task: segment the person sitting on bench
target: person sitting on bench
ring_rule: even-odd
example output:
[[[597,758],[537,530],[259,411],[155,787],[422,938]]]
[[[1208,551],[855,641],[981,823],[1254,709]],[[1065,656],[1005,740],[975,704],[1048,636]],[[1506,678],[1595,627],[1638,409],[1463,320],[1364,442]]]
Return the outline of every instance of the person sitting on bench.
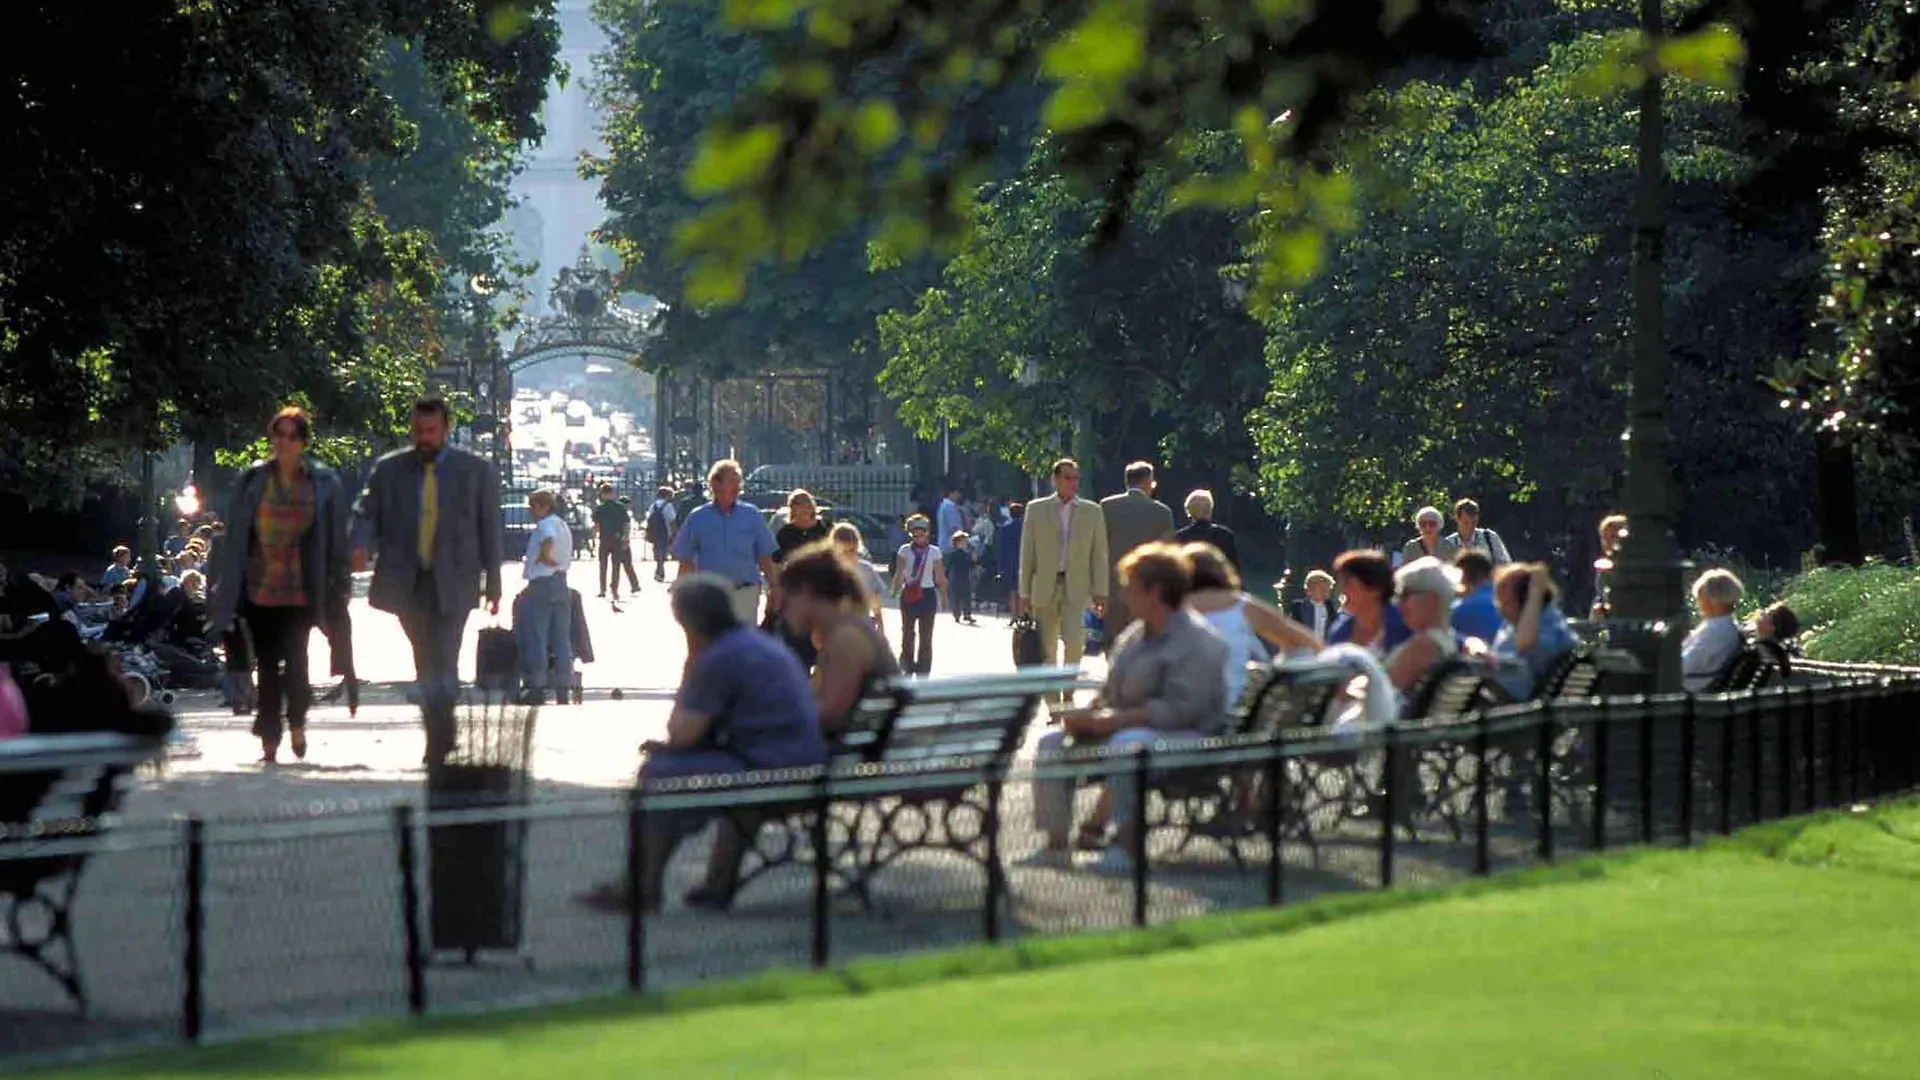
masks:
[[[1694,583],[1692,592],[1702,620],[1684,639],[1681,647],[1683,686],[1688,692],[1708,691],[1719,676],[1740,653],[1743,641],[1741,632],[1732,616],[1745,590],[1738,577],[1722,568],[1703,573]]]
[[[643,786],[651,781],[822,765],[828,757],[812,689],[797,657],[779,640],[740,623],[732,603],[733,583],[717,576],[697,573],[680,578],[672,588],[672,612],[686,634],[688,654],[682,683],[668,723],[666,741],[648,743],[638,778]],[[689,809],[651,813],[640,901],[645,912],[658,910],[662,875],[673,849],[718,810]]]

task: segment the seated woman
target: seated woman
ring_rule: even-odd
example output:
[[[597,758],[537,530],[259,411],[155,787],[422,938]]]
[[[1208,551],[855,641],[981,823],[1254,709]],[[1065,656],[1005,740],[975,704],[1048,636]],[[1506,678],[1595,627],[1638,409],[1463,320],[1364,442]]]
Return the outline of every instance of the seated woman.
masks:
[[[1219,733],[1226,720],[1224,668],[1228,646],[1206,622],[1183,606],[1192,586],[1192,561],[1177,545],[1155,542],[1138,547],[1121,559],[1117,571],[1134,621],[1115,642],[1106,683],[1095,707],[1059,711],[1064,730],[1048,732],[1038,743],[1041,758],[1059,754],[1071,737],[1075,746],[1104,745],[1116,750],[1165,742],[1193,742]],[[1045,848],[1028,859],[1033,864],[1062,866],[1069,862],[1075,780],[1069,777],[1035,779],[1035,822],[1046,835]],[[1100,860],[1100,869],[1121,873],[1132,865],[1130,829],[1136,800],[1143,797],[1129,775],[1113,775],[1107,781],[1114,819],[1121,823],[1119,835]],[[1105,827],[1096,820],[1083,829],[1082,838],[1090,843],[1104,837]]]
[[[1412,635],[1389,652],[1382,664],[1396,690],[1404,695],[1410,691],[1435,667],[1458,654],[1458,644],[1450,625],[1451,606],[1459,588],[1452,569],[1433,557],[1423,557],[1403,565],[1394,576],[1397,598],[1396,605]]]
[[[877,681],[896,675],[899,669],[884,640],[867,617],[869,597],[857,574],[831,543],[820,542],[795,550],[782,562],[779,574],[783,617],[792,633],[807,636],[819,649],[812,680],[820,729],[829,742],[844,731],[860,702]],[[711,850],[706,880],[684,898],[690,906],[720,909],[731,903],[742,858],[759,819],[750,813],[722,824]]]
[[[1556,603],[1557,594],[1547,567],[1543,563],[1505,565],[1495,575],[1495,598],[1503,623],[1490,648],[1494,679],[1515,701],[1533,698],[1543,678],[1558,659],[1580,644]]]
[[[1246,681],[1246,664],[1266,661],[1269,647],[1277,653],[1300,652],[1310,654],[1318,652],[1322,646],[1309,629],[1282,614],[1279,610],[1243,592],[1239,575],[1221,551],[1209,543],[1188,543],[1181,548],[1192,564],[1192,591],[1187,595],[1187,606],[1206,620],[1228,645],[1224,665],[1225,706],[1230,710],[1238,703]]]
[[[1340,555],[1333,564],[1334,574],[1341,588],[1343,613],[1327,633],[1328,645],[1349,643],[1365,647],[1376,656],[1384,657],[1413,635],[1401,615],[1391,602],[1394,588],[1394,571],[1386,553],[1370,550],[1353,550]]]
[[[1703,620],[1684,638],[1681,649],[1683,686],[1689,692],[1706,691],[1739,653],[1742,645],[1742,635],[1732,616],[1744,593],[1744,588],[1738,577],[1723,569],[1708,570],[1695,581],[1692,593]]]
[[[649,781],[821,765],[828,753],[820,729],[814,695],[797,657],[782,641],[740,623],[732,607],[731,582],[710,574],[691,574],[674,582],[671,601],[674,616],[686,634],[688,654],[682,683],[668,722],[666,742],[649,744],[638,776],[643,788]],[[713,810],[675,810],[648,814],[649,832],[639,900],[643,911],[657,911],[664,868],[675,847],[713,815]]]

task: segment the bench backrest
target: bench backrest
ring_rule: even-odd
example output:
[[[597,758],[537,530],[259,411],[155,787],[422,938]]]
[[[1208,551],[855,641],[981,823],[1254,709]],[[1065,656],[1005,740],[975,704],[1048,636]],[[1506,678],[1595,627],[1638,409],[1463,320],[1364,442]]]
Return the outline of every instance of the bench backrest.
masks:
[[[880,720],[863,761],[891,764],[927,764],[950,760],[989,758],[1004,762],[1019,748],[1043,695],[1071,691],[1077,680],[1077,671],[1059,668],[1029,668],[1007,675],[957,676],[934,679],[898,677],[876,690],[893,698],[893,711]]]
[[[1457,657],[1444,660],[1426,673],[1407,696],[1407,703],[1403,711],[1404,717],[1438,719],[1455,718],[1494,703],[1496,699],[1489,689],[1487,675],[1477,666]]]
[[[1743,638],[1741,648],[1708,686],[1707,692],[1726,692],[1750,689],[1762,679],[1765,662],[1761,654],[1752,641]]]
[[[1549,700],[1583,700],[1596,695],[1602,673],[1591,647],[1583,645],[1569,651],[1557,659],[1539,685],[1534,697]]]
[[[1290,663],[1277,667],[1274,687],[1263,701],[1257,729],[1263,733],[1285,728],[1323,726],[1331,720],[1335,704],[1340,700],[1345,687],[1361,672],[1344,664]]]

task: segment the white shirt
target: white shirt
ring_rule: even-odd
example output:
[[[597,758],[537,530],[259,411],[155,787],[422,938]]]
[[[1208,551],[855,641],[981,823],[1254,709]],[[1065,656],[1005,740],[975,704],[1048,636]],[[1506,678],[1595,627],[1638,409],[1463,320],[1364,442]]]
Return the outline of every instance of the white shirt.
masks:
[[[1740,651],[1742,643],[1740,631],[1731,616],[1720,616],[1704,620],[1687,635],[1681,646],[1684,689],[1691,692],[1704,692]]]
[[[1059,572],[1063,574],[1068,571],[1068,558],[1072,511],[1072,502],[1056,496],[1060,540],[1059,545]]]
[[[923,589],[933,589],[936,585],[934,569],[942,560],[942,552],[937,545],[929,543],[926,549],[919,583]],[[901,545],[898,551],[899,565],[903,575],[910,572],[914,564],[915,549],[912,543]]]
[[[1312,612],[1313,620],[1310,629],[1315,639],[1324,644],[1329,624],[1326,605],[1316,602],[1309,605]]]
[[[524,564],[523,579],[529,581],[564,573],[572,560],[572,542],[570,529],[558,513],[550,513],[537,521],[529,538]],[[550,538],[553,542],[549,556],[558,566],[549,566],[539,561],[542,544]]]

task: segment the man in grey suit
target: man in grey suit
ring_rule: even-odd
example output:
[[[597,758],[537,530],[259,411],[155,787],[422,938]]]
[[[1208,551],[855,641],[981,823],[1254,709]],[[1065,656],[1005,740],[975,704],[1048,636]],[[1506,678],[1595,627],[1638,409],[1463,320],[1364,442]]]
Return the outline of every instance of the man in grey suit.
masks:
[[[502,591],[500,497],[498,480],[489,461],[446,443],[451,417],[443,399],[427,398],[416,403],[411,414],[412,446],[379,459],[355,508],[352,530],[352,569],[364,570],[371,550],[376,562],[369,597],[371,607],[397,615],[412,647],[427,729],[427,761],[440,761],[453,748],[455,703],[459,684],[457,660],[467,618],[483,594],[490,613],[497,615]]]
[[[1147,543],[1174,539],[1174,521],[1170,508],[1152,497],[1157,485],[1153,464],[1137,460],[1125,469],[1126,492],[1104,498],[1100,504],[1106,527],[1110,565],[1109,581],[1117,589],[1119,560],[1133,549]],[[1132,620],[1122,591],[1114,591],[1109,598],[1105,613],[1107,642],[1113,642]]]

